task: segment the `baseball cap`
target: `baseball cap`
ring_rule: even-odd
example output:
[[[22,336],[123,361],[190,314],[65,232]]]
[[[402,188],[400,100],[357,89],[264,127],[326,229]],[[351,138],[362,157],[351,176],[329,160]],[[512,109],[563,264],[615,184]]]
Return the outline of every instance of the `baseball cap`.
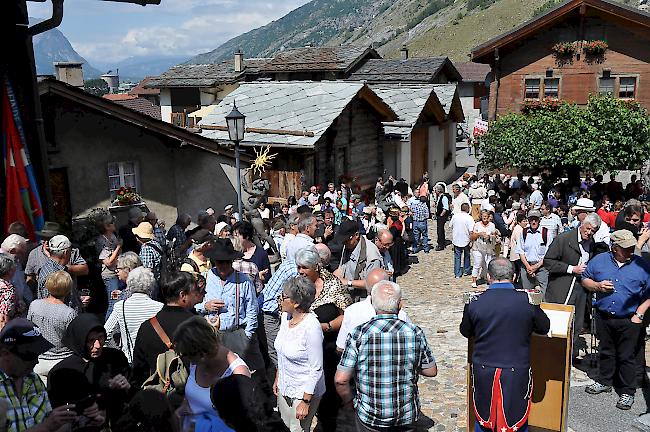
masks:
[[[626,229],[622,229],[613,232],[610,236],[610,240],[613,245],[616,245],[622,248],[629,248],[637,245],[637,241],[632,232]]]
[[[0,333],[0,344],[19,357],[24,360],[36,360],[38,356],[54,346],[44,338],[39,328],[30,321],[23,318],[15,318],[7,323]]]
[[[71,248],[71,242],[66,236],[62,235],[57,235],[53,237],[48,241],[48,249],[51,251],[60,252],[65,250]]]
[[[534,210],[530,210],[527,215],[527,218],[534,218],[541,219],[541,212],[538,210],[532,209]]]
[[[224,211],[227,211],[233,209],[233,205],[231,204],[229,204],[224,207]]]

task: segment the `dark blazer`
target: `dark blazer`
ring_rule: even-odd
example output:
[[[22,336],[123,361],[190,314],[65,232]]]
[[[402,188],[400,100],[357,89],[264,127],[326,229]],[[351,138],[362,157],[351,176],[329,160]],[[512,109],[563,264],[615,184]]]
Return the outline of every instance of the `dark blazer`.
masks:
[[[549,246],[544,258],[544,266],[549,272],[549,278],[545,301],[552,303],[564,303],[572,282],[574,274],[566,273],[569,265],[575,266],[579,263],[581,256],[580,247],[578,241],[578,229],[572,229],[558,235]],[[589,259],[590,259],[596,254],[609,249],[605,243],[594,243],[591,248]],[[579,279],[575,282],[579,285]]]
[[[474,337],[474,349],[472,357],[472,364],[501,368],[528,368],[530,363],[530,340],[533,332],[544,334],[548,332],[550,325],[549,318],[541,308],[530,304],[526,293],[517,291],[510,283],[510,288],[490,288],[473,301],[465,306],[460,329],[461,334],[468,338]]]

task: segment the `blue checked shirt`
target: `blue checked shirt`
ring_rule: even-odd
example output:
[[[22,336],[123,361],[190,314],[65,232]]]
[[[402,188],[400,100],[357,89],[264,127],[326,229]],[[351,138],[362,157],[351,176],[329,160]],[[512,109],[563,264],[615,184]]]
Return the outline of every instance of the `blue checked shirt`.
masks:
[[[162,246],[155,240],[151,240],[142,246],[139,255],[140,259],[142,263],[143,267],[151,269],[157,281],[160,277],[161,265],[161,255],[157,250],[163,251]],[[154,249],[154,246],[159,249],[158,250]]]
[[[358,326],[349,334],[338,368],[347,372],[354,371],[357,388],[354,404],[358,416],[363,423],[372,427],[385,428],[411,424],[417,421],[420,407],[417,383],[420,370],[435,366],[435,359],[429,348],[423,331],[416,325],[402,321],[394,314],[381,314],[374,317],[364,324]]]
[[[245,274],[234,271],[223,282],[214,268],[208,271],[206,278],[206,293],[203,301],[195,306],[196,311],[201,314],[211,316],[213,314],[205,309],[205,303],[209,301],[218,299],[223,301],[225,305],[222,309],[218,311],[220,322],[220,330],[231,330],[235,328],[237,312],[239,319],[239,326],[244,328],[247,337],[250,339],[257,328],[258,324],[257,319],[258,307],[255,288],[253,284]],[[236,295],[237,279],[239,282],[239,311],[236,312]]]
[[[413,214],[413,222],[421,222],[425,221],[429,218],[430,214],[429,209],[427,203],[417,200],[411,203],[410,208]]]
[[[279,313],[279,305],[277,299],[281,293],[284,282],[290,278],[298,275],[297,267],[294,261],[290,260],[285,260],[276,270],[258,297],[259,307],[263,313],[264,312],[274,314]]]

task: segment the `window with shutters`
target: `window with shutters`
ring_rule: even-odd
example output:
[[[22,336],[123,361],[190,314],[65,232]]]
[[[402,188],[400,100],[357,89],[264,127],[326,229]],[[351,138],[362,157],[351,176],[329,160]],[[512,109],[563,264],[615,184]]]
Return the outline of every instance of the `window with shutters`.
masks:
[[[112,162],[108,164],[108,175],[109,191],[113,200],[120,188],[125,187],[132,188],[134,191],[139,192],[139,183],[137,162],[132,161],[126,161],[122,162]]]

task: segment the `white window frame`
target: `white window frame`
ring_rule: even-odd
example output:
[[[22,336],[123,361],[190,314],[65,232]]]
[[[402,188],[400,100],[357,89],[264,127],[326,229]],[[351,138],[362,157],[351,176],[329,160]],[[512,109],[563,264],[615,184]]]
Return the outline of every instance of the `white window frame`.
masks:
[[[126,187],[126,176],[131,175],[135,176],[134,187],[136,192],[140,193],[140,188],[139,167],[137,161],[118,161],[114,162],[109,162],[107,166],[107,171],[108,189],[112,199],[114,199],[117,194],[117,191],[122,187]],[[115,177],[119,178],[119,184],[117,189],[111,189],[111,184],[110,179]],[[111,165],[116,165],[118,169],[118,175],[110,175],[110,169]],[[133,174],[127,173],[126,170],[126,164],[133,164]]]
[[[560,78],[558,77],[548,77],[543,79],[543,90],[544,98],[548,98],[546,97],[557,99],[559,98],[560,90]],[[549,80],[556,80],[557,82],[556,94],[553,96],[547,96],[546,91],[547,93],[547,81],[551,81]]]
[[[628,74],[623,73],[619,74],[610,74],[609,78],[614,80],[614,87],[611,96],[618,99],[627,100],[635,99],[639,93],[639,84],[640,78],[639,74]],[[631,97],[621,97],[620,93],[621,89],[620,83],[623,78],[632,78],[635,80],[634,89],[634,95]],[[597,86],[599,94],[607,94],[600,91],[600,80],[604,78],[601,74],[597,78]]]

